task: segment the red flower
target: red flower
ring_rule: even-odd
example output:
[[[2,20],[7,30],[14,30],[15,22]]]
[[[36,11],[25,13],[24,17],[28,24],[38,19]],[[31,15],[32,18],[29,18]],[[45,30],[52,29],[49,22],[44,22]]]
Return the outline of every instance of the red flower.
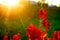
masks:
[[[44,14],[43,17],[44,20],[48,19],[47,18],[46,14]]]
[[[29,40],[33,38],[31,38],[29,37],[32,37],[33,34],[32,34],[35,29],[36,31],[36,27],[32,24],[30,24],[27,29],[28,31],[26,34],[29,38]]]
[[[56,37],[54,38],[53,39],[53,40],[57,40],[57,37]]]
[[[54,40],[51,38],[47,38],[47,40]]]
[[[47,12],[45,8],[43,11],[43,19],[46,20],[47,18]]]
[[[41,36],[43,36],[41,37],[45,36],[46,32],[44,31],[43,31]]]
[[[46,14],[47,12],[47,10],[45,9],[43,9],[43,13]]]
[[[55,37],[57,37],[57,32],[55,32],[57,31],[53,32],[52,36]]]
[[[52,35],[53,39],[53,40],[57,40],[57,32],[55,30]]]
[[[36,26],[32,24],[30,24],[27,29],[30,34],[32,34],[33,29],[35,31],[36,30]]]
[[[60,30],[58,30],[57,33],[58,38],[60,39]]]
[[[8,36],[6,35],[4,35],[3,40],[8,40]]]
[[[37,29],[35,25],[31,24],[30,24],[27,29],[28,31],[27,32],[28,40],[43,40],[41,38],[41,34],[40,29]]]
[[[46,9],[40,9],[39,12],[39,16],[37,17],[41,18],[46,19],[47,16],[46,15],[47,12]]]
[[[48,20],[44,20],[43,18],[42,23],[44,27],[45,25],[47,21]]]
[[[28,38],[28,40],[31,40],[31,38]]]
[[[20,40],[20,34],[19,33],[14,35],[12,40]]]
[[[43,16],[43,10],[41,8],[39,11],[39,16],[37,17],[42,18]]]
[[[43,27],[44,25],[47,31],[48,30],[49,30],[50,23],[46,20],[42,20]]]
[[[47,31],[48,30],[49,30],[50,23],[47,21],[45,25]]]

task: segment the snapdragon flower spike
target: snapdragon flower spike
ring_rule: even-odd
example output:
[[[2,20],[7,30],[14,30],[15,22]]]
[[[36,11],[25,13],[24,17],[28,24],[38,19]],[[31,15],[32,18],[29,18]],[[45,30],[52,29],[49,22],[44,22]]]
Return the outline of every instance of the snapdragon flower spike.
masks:
[[[20,34],[18,33],[19,34],[15,34],[12,39],[13,40],[20,40]]]
[[[6,35],[4,35],[3,40],[8,40],[8,36]]]

